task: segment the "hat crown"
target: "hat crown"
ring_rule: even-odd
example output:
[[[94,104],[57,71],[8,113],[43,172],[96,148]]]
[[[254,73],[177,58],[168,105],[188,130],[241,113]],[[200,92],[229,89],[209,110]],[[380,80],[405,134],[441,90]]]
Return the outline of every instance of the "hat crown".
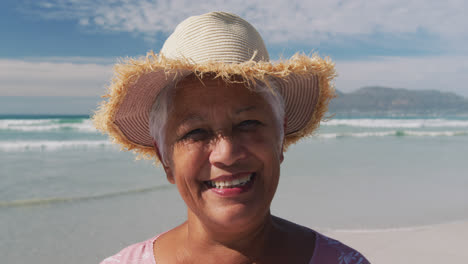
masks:
[[[173,59],[186,59],[196,64],[210,62],[235,63],[240,63],[251,60],[256,61],[269,61],[269,55],[262,38],[256,29],[249,23],[236,15],[224,12],[213,12],[202,15],[190,17],[180,23],[166,41],[162,47],[161,52],[165,57]]]

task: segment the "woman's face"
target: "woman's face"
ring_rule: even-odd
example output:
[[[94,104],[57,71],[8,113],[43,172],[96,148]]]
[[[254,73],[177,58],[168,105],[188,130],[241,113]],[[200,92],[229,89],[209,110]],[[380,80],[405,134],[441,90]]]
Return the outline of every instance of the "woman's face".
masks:
[[[168,119],[165,143],[169,151],[170,162],[165,168],[169,181],[176,184],[181,195],[191,212],[197,216],[203,223],[220,227],[246,226],[264,218],[268,211],[279,181],[280,165],[283,157],[277,121],[269,104],[259,95],[245,88],[243,84],[226,84],[219,80],[204,80],[204,85],[197,80],[179,82],[173,102],[173,109]]]

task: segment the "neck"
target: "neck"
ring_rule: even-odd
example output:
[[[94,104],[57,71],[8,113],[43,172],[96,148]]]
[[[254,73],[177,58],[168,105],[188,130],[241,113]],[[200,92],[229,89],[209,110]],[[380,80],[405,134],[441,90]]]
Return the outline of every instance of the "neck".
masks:
[[[267,250],[269,241],[274,241],[270,238],[275,234],[275,226],[273,223],[273,219],[269,211],[263,218],[256,221],[249,222],[248,225],[228,227],[230,228],[216,226],[215,224],[208,224],[204,223],[195,215],[189,211],[188,220],[185,225],[187,238],[187,246],[198,252],[210,252],[214,254],[218,253],[224,257],[229,256],[236,260],[237,263],[249,262],[257,260],[266,254],[263,253]],[[225,263],[230,262],[225,259]]]

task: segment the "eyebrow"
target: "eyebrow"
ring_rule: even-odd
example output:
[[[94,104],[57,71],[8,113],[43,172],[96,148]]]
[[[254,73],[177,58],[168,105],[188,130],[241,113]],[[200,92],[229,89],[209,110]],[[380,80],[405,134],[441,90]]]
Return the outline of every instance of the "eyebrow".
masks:
[[[203,121],[206,119],[201,116],[197,114],[190,114],[181,121],[180,124],[184,124],[190,121]],[[249,106],[241,108],[235,111],[235,114],[238,115],[244,112],[252,111],[257,109],[257,107],[253,105],[251,106]]]
[[[181,124],[183,124],[190,121],[204,121],[204,118],[201,116],[196,114],[192,114],[188,116],[183,119],[180,123]]]
[[[240,113],[249,111],[256,110],[257,107],[255,106],[248,106],[237,110],[235,113],[236,114],[240,114]]]

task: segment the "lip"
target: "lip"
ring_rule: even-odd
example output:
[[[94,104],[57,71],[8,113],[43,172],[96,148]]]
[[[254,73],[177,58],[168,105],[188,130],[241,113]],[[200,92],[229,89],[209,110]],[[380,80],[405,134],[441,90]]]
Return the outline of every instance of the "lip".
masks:
[[[228,175],[222,175],[215,178],[204,181],[204,182],[211,181],[231,181],[240,178],[244,177],[253,173],[256,173],[252,171],[248,171],[250,172],[244,172]]]
[[[209,191],[219,196],[224,197],[231,197],[239,195],[247,192],[251,190],[255,181],[257,177],[257,173],[253,172],[248,172],[250,173],[245,173],[233,175],[226,175],[215,178],[215,180],[232,180],[240,177],[244,177],[245,175],[249,175],[253,173],[253,176],[251,180],[246,184],[245,185],[232,188],[226,188],[220,189],[214,188],[210,188],[205,185],[208,191]]]

